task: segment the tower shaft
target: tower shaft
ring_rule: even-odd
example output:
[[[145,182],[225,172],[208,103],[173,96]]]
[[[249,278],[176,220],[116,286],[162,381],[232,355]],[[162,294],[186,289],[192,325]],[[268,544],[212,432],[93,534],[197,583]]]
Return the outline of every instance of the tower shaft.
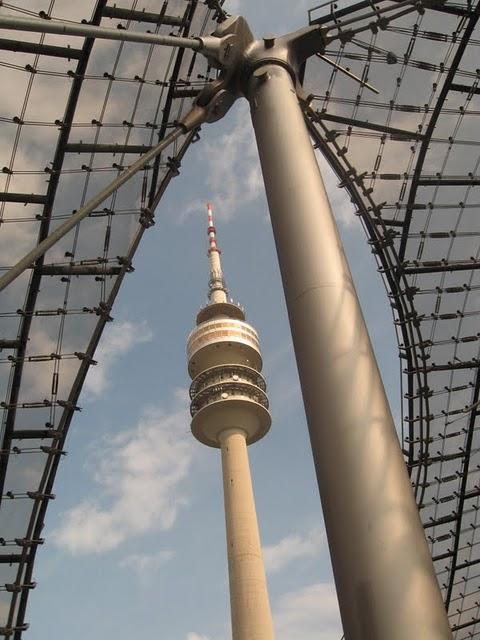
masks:
[[[220,255],[218,250],[212,250],[209,255],[210,267],[210,289],[209,298],[212,303],[219,303],[226,302],[227,298],[221,265]]]
[[[256,513],[247,449],[245,433],[239,429],[227,429],[220,434],[223,477],[230,593],[232,628],[232,640],[273,640],[274,635]]]

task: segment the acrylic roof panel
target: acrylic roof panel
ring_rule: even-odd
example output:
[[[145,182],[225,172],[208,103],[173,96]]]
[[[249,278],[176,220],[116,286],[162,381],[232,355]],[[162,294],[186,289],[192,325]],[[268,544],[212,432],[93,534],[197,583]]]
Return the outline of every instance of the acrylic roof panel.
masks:
[[[385,282],[396,326],[403,373],[403,446],[422,519],[456,640],[480,637],[480,418],[479,346],[480,340],[480,51],[479,4],[471,2],[447,3],[424,3],[424,7],[349,37],[347,20],[372,11],[372,3],[338,3],[334,12],[328,6],[312,12],[309,17],[329,28],[336,25],[342,37],[328,44],[325,56],[378,90],[378,95],[319,57],[308,61],[304,87],[313,98],[305,108],[312,136],[349,192],[361,218]],[[378,2],[376,8],[393,7],[395,14],[405,9],[405,3]],[[349,25],[353,27],[380,19],[381,14]]]
[[[72,415],[79,409],[78,398],[86,374],[122,280],[129,271],[135,250],[169,181],[178,173],[180,162],[196,132],[180,137],[155,161],[109,199],[2,293],[0,320],[0,395],[2,415],[2,444],[0,454],[1,513],[0,548],[0,635],[19,638],[26,627],[24,617],[29,590],[33,587],[32,568],[55,475]],[[174,122],[189,110],[194,96],[211,75],[205,60],[192,52],[157,46],[3,31],[0,35],[0,80],[3,92],[0,113],[0,238],[1,272],[6,270],[120,172],[171,131]],[[221,13],[220,3],[180,0],[132,2],[30,0],[17,6],[4,2],[0,12],[32,17],[47,16],[79,23],[82,19],[106,26],[186,36],[212,32]]]

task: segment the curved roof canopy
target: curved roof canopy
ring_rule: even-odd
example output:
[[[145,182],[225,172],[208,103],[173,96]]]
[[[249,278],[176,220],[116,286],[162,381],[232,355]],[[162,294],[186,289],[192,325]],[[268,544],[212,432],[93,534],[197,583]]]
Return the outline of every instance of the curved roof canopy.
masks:
[[[305,68],[305,116],[315,144],[326,157],[352,198],[383,276],[397,332],[402,372],[403,448],[456,640],[480,637],[480,519],[480,430],[476,420],[480,409],[480,216],[480,91],[478,3],[427,0],[416,4],[386,0],[327,3],[310,12],[310,23],[320,23],[338,36],[321,56],[310,59]],[[3,292],[0,319],[1,406],[3,411],[0,471],[2,506],[0,549],[0,635],[21,638],[28,595],[33,586],[32,568],[66,435],[87,372],[123,278],[132,270],[132,258],[144,233],[154,221],[152,214],[196,133],[192,131],[173,143],[162,155],[117,192]],[[190,51],[137,44],[2,31],[0,42],[0,75],[4,90],[0,114],[2,185],[0,196],[2,270],[6,270],[145,151],[167,135],[212,74],[203,58]],[[30,0],[27,9],[4,3],[0,12],[44,17],[185,36],[209,33],[223,13],[217,0],[170,0],[143,3],[141,12],[133,0],[69,2]]]
[[[197,134],[194,130],[180,138],[125,186],[119,189],[40,260],[2,293],[0,341],[2,432],[0,475],[2,502],[0,550],[0,636],[19,638],[26,627],[24,617],[28,594],[33,587],[32,568],[38,546],[42,544],[42,527],[64,441],[73,415],[79,410],[78,397],[104,327],[111,319],[111,308],[123,279],[132,269],[132,258],[145,231],[154,223],[154,210],[170,180],[178,174],[182,157]],[[1,159],[0,236],[1,270],[5,271],[141,155],[169,134],[177,120],[188,111],[196,94],[212,76],[205,59],[191,51],[154,45],[2,31],[0,41],[0,70],[2,93],[0,112]],[[141,11],[134,0],[65,2],[32,0],[19,6],[3,3],[1,14],[82,22],[108,27],[179,36],[209,34],[223,13],[218,1],[176,0],[143,3]]]
[[[418,11],[384,22],[381,28],[372,28],[360,16],[373,10],[370,2],[332,4],[310,12],[310,21],[338,31],[340,38],[325,51],[326,59],[312,58],[307,65],[304,87],[312,98],[305,112],[312,137],[351,196],[384,280],[397,333],[402,374],[403,446],[421,516],[456,640],[480,637],[480,359],[480,35],[478,2],[448,2],[423,2]],[[364,24],[366,29],[350,37],[348,30]],[[379,2],[377,8],[392,6],[391,2]],[[361,79],[356,81],[339,67]]]

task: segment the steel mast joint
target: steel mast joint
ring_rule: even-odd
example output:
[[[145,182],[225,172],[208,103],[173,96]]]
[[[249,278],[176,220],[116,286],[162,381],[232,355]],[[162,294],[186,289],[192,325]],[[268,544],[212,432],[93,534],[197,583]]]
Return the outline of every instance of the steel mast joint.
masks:
[[[304,97],[299,78],[302,66],[309,57],[324,51],[326,43],[325,30],[315,25],[278,37],[269,34],[259,39],[255,39],[246,20],[241,16],[232,16],[220,24],[212,35],[201,39],[202,45],[201,52],[205,54],[211,64],[220,70],[219,78],[206,87],[197,98],[196,105],[208,109],[206,122],[212,122],[223,117],[238,98],[248,96],[250,78],[254,75],[259,79],[263,76],[256,71],[270,65],[281,66],[289,72],[299,99]]]

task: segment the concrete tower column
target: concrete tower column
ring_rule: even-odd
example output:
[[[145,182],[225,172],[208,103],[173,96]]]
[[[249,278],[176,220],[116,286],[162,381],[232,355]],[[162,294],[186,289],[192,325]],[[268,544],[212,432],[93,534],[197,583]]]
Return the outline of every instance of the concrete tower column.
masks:
[[[256,513],[247,449],[245,432],[240,429],[228,429],[221,432],[219,438],[221,446],[226,526],[232,625],[232,640],[272,640],[274,635]]]

